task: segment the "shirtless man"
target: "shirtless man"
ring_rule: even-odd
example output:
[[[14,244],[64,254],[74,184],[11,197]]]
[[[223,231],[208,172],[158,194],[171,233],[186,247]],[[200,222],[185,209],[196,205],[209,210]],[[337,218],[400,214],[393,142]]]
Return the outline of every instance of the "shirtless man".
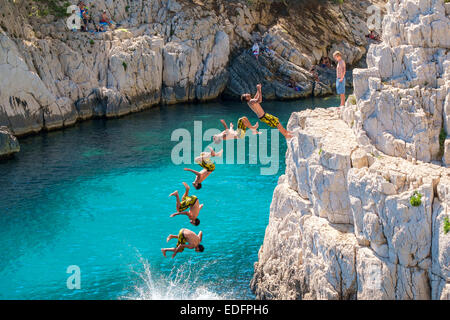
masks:
[[[200,225],[200,220],[197,218],[201,209],[203,208],[203,204],[200,205],[198,199],[195,195],[189,196],[188,194],[190,189],[188,185],[184,181],[183,183],[185,187],[185,192],[180,203],[180,200],[178,190],[175,191],[168,196],[176,196],[176,200],[177,202],[176,206],[177,212],[169,216],[174,217],[178,215],[185,215],[189,217],[190,223],[196,226]],[[184,211],[189,208],[191,209],[188,211]]]
[[[218,134],[213,136],[213,140],[217,145],[223,140],[237,139],[241,139],[245,137],[246,132],[247,128],[251,129],[252,133],[255,135],[261,133],[256,130],[260,126],[257,122],[253,127],[247,117],[241,117],[238,121],[237,126],[238,124],[238,129],[235,131],[232,122],[229,129],[224,119],[220,120],[225,129],[225,130]]]
[[[165,258],[167,251],[173,252],[172,258],[174,258],[177,253],[183,252],[185,248],[191,249],[195,249],[196,252],[204,252],[204,246],[200,244],[202,240],[202,231],[200,231],[198,235],[191,231],[187,229],[181,229],[177,235],[172,235],[172,234],[167,237],[167,243],[172,239],[178,239],[178,241],[175,248],[162,248],[161,250]]]
[[[345,82],[346,66],[345,62],[342,58],[342,56],[341,52],[337,51],[336,50],[333,54],[333,58],[335,59],[337,63],[336,74],[336,86],[337,94],[339,94],[341,99],[340,105],[342,108],[345,104]]]
[[[200,172],[187,168],[183,169],[186,171],[189,171],[195,174],[196,178],[192,184],[197,190],[201,189],[202,185],[201,183],[215,170],[215,164],[211,161],[210,157],[219,157],[223,154],[223,150],[217,153],[209,146],[210,152],[202,152],[199,157],[196,158],[195,161],[198,164],[204,169]]]
[[[250,94],[246,93],[241,95],[241,101],[247,103],[252,110],[256,114],[260,121],[264,122],[272,128],[277,128],[283,135],[287,139],[292,138],[292,133],[286,130],[280,123],[278,118],[274,116],[264,112],[260,104],[262,100],[261,84],[256,85],[257,91],[256,95],[252,99]]]

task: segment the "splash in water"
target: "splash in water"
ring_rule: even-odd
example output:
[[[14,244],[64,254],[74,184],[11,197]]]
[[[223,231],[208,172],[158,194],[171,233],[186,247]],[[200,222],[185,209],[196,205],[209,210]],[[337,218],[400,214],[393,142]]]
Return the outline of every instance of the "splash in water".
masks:
[[[199,266],[188,261],[180,265],[175,265],[172,269],[169,275],[165,275],[155,276],[152,272],[150,263],[145,259],[141,257],[140,262],[143,267],[143,272],[134,272],[139,276],[139,280],[133,289],[133,293],[127,296],[121,297],[121,299],[136,300],[215,300],[232,299],[233,294],[231,292],[227,294],[220,294],[215,292],[200,280],[203,270],[208,266],[215,262],[212,262],[206,265]]]

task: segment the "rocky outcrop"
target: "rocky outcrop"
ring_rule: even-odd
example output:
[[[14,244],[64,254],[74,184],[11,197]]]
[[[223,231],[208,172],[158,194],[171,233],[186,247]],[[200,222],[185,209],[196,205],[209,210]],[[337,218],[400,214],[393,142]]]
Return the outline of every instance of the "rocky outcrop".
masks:
[[[35,0],[2,1],[0,24],[0,125],[7,126],[18,136],[42,130],[50,130],[72,125],[78,120],[99,116],[114,117],[141,110],[156,104],[170,104],[182,102],[205,101],[218,98],[228,85],[227,93],[253,89],[256,82],[266,81],[267,93],[271,98],[297,98],[312,94],[319,95],[328,94],[331,90],[331,83],[317,84],[313,93],[311,75],[308,68],[324,55],[328,55],[333,48],[341,48],[352,61],[357,61],[365,51],[364,27],[365,9],[372,1],[348,1],[341,7],[329,1],[303,10],[291,5],[287,13],[284,5],[267,3],[249,6],[246,1],[215,1],[193,2],[188,0],[168,1],[157,0],[147,1],[110,0],[86,1],[93,16],[93,21],[98,23],[99,12],[103,10],[122,27],[102,33],[87,33],[68,31],[65,19],[45,7],[45,1],[38,6]],[[237,57],[259,37],[274,48],[275,57],[258,66],[247,54]],[[298,92],[286,86],[281,80],[291,78],[301,83],[302,90]],[[253,73],[254,69],[261,71],[250,81],[244,77],[239,83],[240,72]],[[298,21],[298,14],[303,11],[304,20]],[[238,62],[230,65],[230,58]],[[304,32],[311,32],[306,38]],[[281,78],[278,82],[274,74]]]
[[[294,138],[288,142],[286,157],[286,171],[275,190],[263,245],[259,252],[251,285],[259,299],[449,299],[450,277],[449,270],[450,234],[445,232],[444,224],[450,216],[450,173],[445,158],[437,157],[437,152],[443,146],[436,137],[446,121],[446,104],[449,98],[447,73],[449,60],[446,39],[422,38],[426,28],[424,21],[432,22],[436,33],[449,40],[449,35],[440,34],[440,28],[448,29],[449,18],[444,9],[444,0],[422,2],[419,9],[415,0],[390,0],[383,25],[383,43],[371,47],[367,56],[368,68],[354,71],[355,98],[350,98],[344,108],[306,110],[292,115],[287,127],[294,132]],[[424,78],[434,80],[433,85],[425,85]],[[403,54],[399,57],[400,52],[416,52],[418,56]],[[381,52],[389,52],[384,61]],[[419,39],[432,42],[418,44]]]
[[[8,158],[14,154],[20,151],[20,147],[19,142],[18,142],[16,137],[12,135],[8,128],[3,126],[4,127],[0,127],[0,159]]]
[[[419,3],[414,1],[390,1],[384,23],[383,36],[383,43],[371,46],[367,58],[368,69],[354,70],[355,95],[358,103],[350,112],[351,121],[355,120],[358,125],[356,131],[359,142],[364,145],[371,143],[386,154],[411,160],[421,160],[427,162],[444,159],[445,164],[450,164],[449,141],[447,134],[450,121],[449,114],[450,66],[450,38],[447,33],[450,28],[450,20],[446,14],[443,1],[433,0]],[[438,141],[441,134],[446,141]]]
[[[373,3],[355,2],[346,2],[342,5],[318,5],[313,3],[298,5],[294,3],[287,8],[287,12],[275,21],[269,28],[259,25],[257,30],[251,39],[260,41],[264,46],[273,50],[272,54],[262,51],[258,63],[253,57],[250,50],[244,52],[231,61],[229,83],[225,92],[227,96],[236,97],[245,92],[252,92],[258,82],[262,83],[264,88],[263,93],[265,99],[293,99],[312,95],[317,96],[330,94],[335,86],[335,69],[317,67],[320,81],[316,83],[310,71],[312,67],[318,63],[323,56],[332,59],[332,54],[335,50],[339,50],[343,53],[348,64],[347,85],[352,86],[351,65],[356,66],[366,53],[368,29],[365,22],[367,18],[366,12],[368,6]],[[301,90],[297,91],[287,86],[289,80],[294,81]]]
[[[450,280],[448,273],[448,260],[450,234],[444,234],[443,221],[448,214],[450,179],[450,170],[441,166],[420,162],[414,163],[398,157],[392,157],[380,152],[373,155],[364,151],[357,141],[355,134],[340,117],[340,111],[333,108],[310,110],[293,114],[287,127],[295,132],[295,137],[289,142],[286,158],[286,174],[281,177],[275,190],[270,212],[270,218],[263,244],[259,253],[252,285],[258,298],[287,299],[425,299],[445,297],[445,286]],[[421,195],[421,204],[416,207],[410,203],[416,191]]]

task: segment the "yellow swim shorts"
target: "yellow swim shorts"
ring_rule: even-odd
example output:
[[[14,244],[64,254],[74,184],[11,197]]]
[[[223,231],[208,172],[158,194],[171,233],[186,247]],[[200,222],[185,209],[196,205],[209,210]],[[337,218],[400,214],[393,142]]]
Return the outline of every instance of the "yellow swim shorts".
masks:
[[[189,208],[193,206],[197,200],[197,197],[193,195],[194,196],[184,196],[180,204],[179,210],[180,212],[184,211]]]
[[[280,123],[278,118],[270,114],[266,113],[260,118],[259,119],[260,121],[265,123],[272,128],[277,128],[279,124]]]

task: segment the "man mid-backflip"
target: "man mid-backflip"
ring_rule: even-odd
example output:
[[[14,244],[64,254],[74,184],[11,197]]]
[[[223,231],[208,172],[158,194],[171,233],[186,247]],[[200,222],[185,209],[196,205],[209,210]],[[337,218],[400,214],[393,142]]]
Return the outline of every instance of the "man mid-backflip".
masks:
[[[262,108],[260,104],[262,101],[261,83],[256,86],[257,92],[252,100],[250,93],[246,93],[241,95],[241,101],[247,103],[252,110],[256,114],[260,121],[264,122],[272,128],[277,128],[283,135],[287,139],[292,138],[292,132],[287,131],[281,124],[278,118],[272,115],[265,112]]]
[[[194,179],[193,185],[197,190],[201,189],[202,183],[215,169],[215,164],[211,161],[211,157],[220,157],[224,151],[222,150],[217,153],[209,146],[210,152],[202,152],[199,157],[195,158],[195,162],[201,166],[203,170],[199,172],[188,168],[183,169],[186,171],[190,171],[196,175],[195,181]]]
[[[173,252],[172,257],[173,259],[177,253],[183,252],[185,248],[191,249],[195,249],[196,252],[204,252],[204,247],[200,244],[202,240],[202,231],[199,232],[198,235],[192,231],[184,228],[179,231],[178,235],[172,235],[172,234],[167,237],[167,243],[172,239],[178,239],[176,247],[172,248],[162,248],[161,250],[165,258],[167,251]]]
[[[238,119],[237,126],[237,130],[234,130],[234,126],[231,122],[229,128],[224,120],[220,120],[225,129],[225,130],[220,133],[213,136],[214,143],[219,144],[222,140],[243,139],[245,136],[247,129],[250,129],[254,135],[261,133],[257,131],[259,124],[251,125],[251,124],[247,117],[242,117]]]
[[[203,208],[203,204],[200,205],[198,199],[195,195],[189,196],[189,187],[184,181],[183,183],[185,187],[185,192],[180,202],[179,194],[177,190],[170,194],[169,196],[176,196],[176,206],[177,212],[171,215],[170,217],[174,217],[178,215],[185,215],[189,217],[190,223],[196,226],[200,225],[200,220],[198,219],[199,211]],[[190,211],[184,211],[188,209],[189,207]]]

